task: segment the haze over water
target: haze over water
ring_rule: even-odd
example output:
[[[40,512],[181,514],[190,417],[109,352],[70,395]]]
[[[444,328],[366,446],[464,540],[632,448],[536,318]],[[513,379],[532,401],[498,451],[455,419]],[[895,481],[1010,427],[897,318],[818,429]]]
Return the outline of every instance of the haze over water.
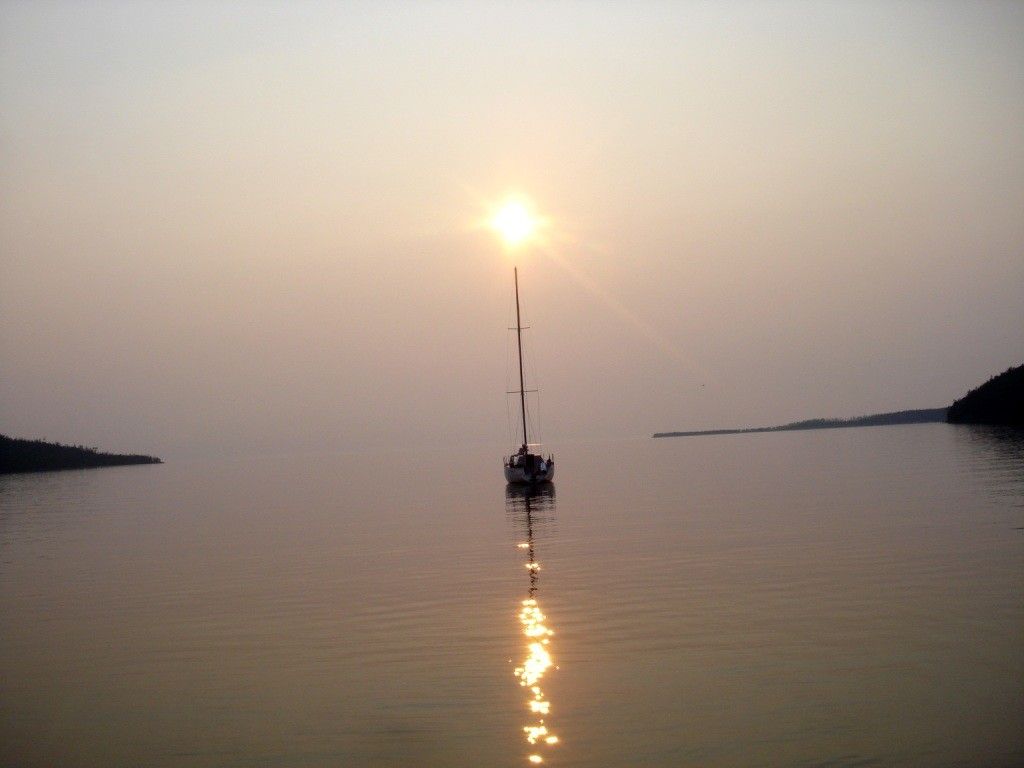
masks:
[[[551,223],[545,250],[527,244],[516,252],[545,400],[545,437],[550,441],[648,435],[656,431],[748,426],[945,405],[1024,355],[1024,6],[1015,2],[335,3],[123,2],[0,4],[0,432],[176,458],[283,450],[340,450],[504,439],[502,355],[513,261],[481,221],[509,194],[524,194]]]
[[[1011,766],[1024,761],[1024,601],[1024,442],[991,429],[929,425],[665,440],[616,441],[565,445],[557,454],[560,476],[552,492],[528,500],[505,492],[497,448],[442,457],[414,452],[312,454],[3,477],[0,482],[0,762],[8,765],[297,766],[518,766],[535,753],[551,766]],[[531,654],[521,611],[530,598],[543,613],[551,662],[540,679],[545,725],[558,744],[528,744],[532,696],[514,672]]]

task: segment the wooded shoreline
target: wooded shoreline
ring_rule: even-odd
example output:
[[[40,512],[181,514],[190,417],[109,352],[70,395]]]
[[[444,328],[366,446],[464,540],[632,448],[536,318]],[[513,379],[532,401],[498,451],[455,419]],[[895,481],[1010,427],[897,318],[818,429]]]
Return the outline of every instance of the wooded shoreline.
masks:
[[[91,468],[113,466],[163,463],[160,458],[148,455],[130,454],[117,454],[100,452],[97,448],[78,445],[66,445],[38,440],[17,439],[0,434],[0,474]]]
[[[923,423],[946,422],[947,408],[908,410],[869,415],[845,419],[812,419],[775,426],[747,428],[665,432],[656,433],[652,436],[656,438],[761,433],[772,432],[843,428]]]

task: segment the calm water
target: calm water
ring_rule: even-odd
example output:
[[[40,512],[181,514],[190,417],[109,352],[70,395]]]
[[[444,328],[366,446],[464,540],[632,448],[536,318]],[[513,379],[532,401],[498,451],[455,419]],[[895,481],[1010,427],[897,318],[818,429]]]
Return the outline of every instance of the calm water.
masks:
[[[0,478],[0,764],[21,766],[528,766],[531,754],[554,766],[1010,766],[1024,761],[1024,441],[985,429],[922,424],[913,426],[556,446],[560,473],[553,492],[532,498],[505,495],[498,450],[476,449],[439,462],[411,453],[282,457],[43,474]]]

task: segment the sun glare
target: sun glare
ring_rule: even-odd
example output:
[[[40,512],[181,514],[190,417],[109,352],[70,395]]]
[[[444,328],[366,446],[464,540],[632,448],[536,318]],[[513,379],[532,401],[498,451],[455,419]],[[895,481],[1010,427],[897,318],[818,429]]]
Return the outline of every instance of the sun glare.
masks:
[[[509,200],[502,205],[493,216],[490,222],[491,227],[500,234],[507,246],[512,247],[519,245],[535,234],[539,226],[539,222],[523,202],[516,200]]]

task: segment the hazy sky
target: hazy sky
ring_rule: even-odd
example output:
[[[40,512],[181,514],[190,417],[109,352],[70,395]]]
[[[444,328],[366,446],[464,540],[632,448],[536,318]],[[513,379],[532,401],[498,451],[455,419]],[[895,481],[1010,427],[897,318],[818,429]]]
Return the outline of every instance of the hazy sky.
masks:
[[[942,405],[996,372],[1024,360],[1024,5],[1017,3],[281,3],[26,3],[0,5],[0,432],[168,455],[506,440],[507,331],[513,260],[478,222],[508,193],[526,194],[549,220],[549,246],[518,254],[530,342],[542,390],[543,437],[556,452],[558,441]]]

